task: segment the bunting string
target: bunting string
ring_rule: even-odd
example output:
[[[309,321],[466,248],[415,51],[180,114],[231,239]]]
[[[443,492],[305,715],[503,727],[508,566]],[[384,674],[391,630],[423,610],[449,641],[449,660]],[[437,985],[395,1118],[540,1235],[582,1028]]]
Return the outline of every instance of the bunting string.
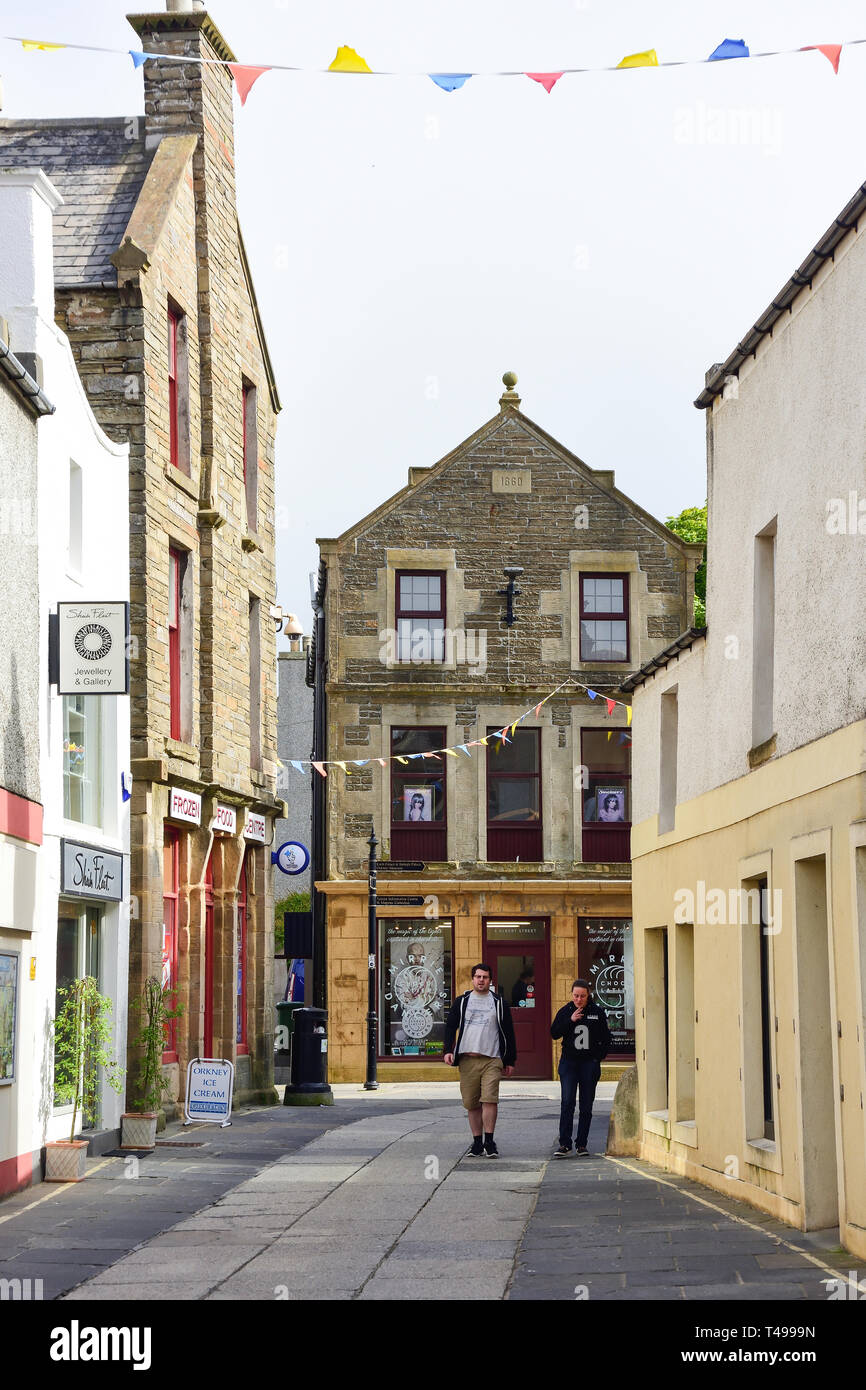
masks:
[[[291,759],[288,764],[296,771],[305,775],[311,766],[323,777],[327,777],[327,767],[338,767],[349,777],[353,775],[353,768],[363,768],[373,763],[379,764],[383,769],[393,762],[408,766],[412,762],[423,759],[444,760],[443,755],[460,759],[460,753],[472,758],[471,748],[489,746],[492,740],[500,739],[496,751],[513,740],[515,730],[530,714],[537,718],[543,706],[565,688],[583,690],[591,700],[602,699],[607,704],[605,718],[610,718],[618,705],[626,710],[626,728],[619,727],[608,731],[608,740],[618,731],[620,742],[631,743],[632,706],[626,702],[604,695],[570,677],[513,720],[509,719],[502,727],[491,734],[452,746],[430,751],[385,757],[377,756],[361,759],[345,759],[303,760]]]
[[[527,77],[550,94],[562,77],[601,72],[627,71],[642,68],[666,68],[694,66],[721,61],[769,58],[816,51],[823,54],[838,76],[842,48],[866,44],[866,38],[852,39],[833,44],[828,43],[753,52],[744,40],[726,38],[706,57],[690,59],[660,59],[654,48],[625,55],[618,63],[606,65],[566,67],[553,71],[504,70],[447,72],[374,68],[351,46],[339,46],[333,60],[326,68],[272,63],[266,65],[236,62],[218,58],[194,57],[183,55],[4,36],[2,41],[20,44],[26,51],[53,52],[65,50],[128,56],[136,69],[149,60],[223,66],[231,71],[243,106],[253,85],[265,72],[317,73],[363,75],[378,77],[426,77],[447,94],[460,89],[473,77],[502,78]]]

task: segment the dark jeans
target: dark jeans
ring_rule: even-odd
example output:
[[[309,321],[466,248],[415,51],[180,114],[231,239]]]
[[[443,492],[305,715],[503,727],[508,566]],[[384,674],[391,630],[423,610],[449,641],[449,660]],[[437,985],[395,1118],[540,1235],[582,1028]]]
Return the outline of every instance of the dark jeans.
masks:
[[[579,1089],[579,1104],[577,1134],[575,1140],[575,1149],[586,1148],[588,1138],[596,1089],[601,1073],[601,1063],[595,1059],[577,1060],[561,1058],[558,1069],[561,1085],[561,1105],[559,1135],[561,1144],[571,1146],[575,1107]]]

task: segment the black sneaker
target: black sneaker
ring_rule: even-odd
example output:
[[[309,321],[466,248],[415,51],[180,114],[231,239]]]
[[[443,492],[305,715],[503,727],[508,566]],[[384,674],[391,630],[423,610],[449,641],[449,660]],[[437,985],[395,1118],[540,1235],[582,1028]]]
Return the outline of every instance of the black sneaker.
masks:
[[[557,1148],[554,1154],[554,1157],[559,1158],[564,1158],[569,1156],[571,1152],[571,1147],[568,1145],[560,1144]]]
[[[473,1139],[473,1143],[467,1151],[466,1156],[476,1157],[480,1157],[484,1156],[484,1148],[482,1138],[479,1136]]]
[[[495,1159],[499,1157],[499,1152],[495,1141],[492,1137],[484,1141],[483,1148],[487,1158]]]
[[[586,1157],[590,1156],[588,1150],[585,1148],[577,1148],[576,1151],[576,1157]]]

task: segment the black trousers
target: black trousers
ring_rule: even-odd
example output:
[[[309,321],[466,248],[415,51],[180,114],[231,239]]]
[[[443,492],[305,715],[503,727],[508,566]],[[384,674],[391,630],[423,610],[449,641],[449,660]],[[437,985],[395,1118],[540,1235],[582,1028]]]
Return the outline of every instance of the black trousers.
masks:
[[[575,1149],[586,1148],[588,1138],[596,1089],[601,1073],[601,1062],[591,1059],[581,1060],[561,1058],[558,1070],[561,1086],[561,1105],[559,1135],[561,1144],[571,1147],[574,1115],[579,1092],[578,1126],[575,1141]]]

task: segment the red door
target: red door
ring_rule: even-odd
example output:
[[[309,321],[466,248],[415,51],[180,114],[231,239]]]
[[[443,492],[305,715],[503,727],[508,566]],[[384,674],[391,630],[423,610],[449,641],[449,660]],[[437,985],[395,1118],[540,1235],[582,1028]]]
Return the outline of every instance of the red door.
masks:
[[[551,1075],[550,1004],[550,961],[546,922],[536,919],[523,927],[529,939],[514,939],[515,925],[485,922],[484,958],[491,966],[494,986],[510,1006],[517,1048],[517,1061],[514,1076],[520,1079],[549,1079]]]
[[[203,1042],[204,1056],[210,1059],[213,1055],[214,938],[214,905],[212,860],[209,858],[205,874],[205,918],[204,941],[204,1019]]]

